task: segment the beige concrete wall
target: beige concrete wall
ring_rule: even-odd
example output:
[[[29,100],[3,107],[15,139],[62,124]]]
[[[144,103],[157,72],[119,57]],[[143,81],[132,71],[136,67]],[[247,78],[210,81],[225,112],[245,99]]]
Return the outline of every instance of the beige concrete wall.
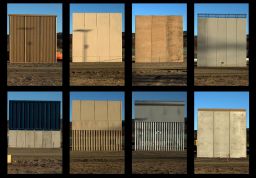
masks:
[[[183,24],[181,16],[136,16],[136,24],[135,47],[135,54],[136,58],[135,61],[138,62],[184,62],[183,55]]]
[[[233,158],[237,158],[246,157],[246,114],[245,110],[234,110],[212,109],[214,110],[208,109],[202,109],[198,111],[198,123],[197,142],[197,157],[211,157],[226,158],[230,157]]]
[[[122,149],[122,105],[121,101],[111,101],[77,100],[73,100],[72,103],[72,149],[80,151],[117,151]]]
[[[122,62],[122,15],[119,13],[73,13],[73,31],[72,48],[73,52],[72,61],[75,62]]]
[[[197,66],[219,67],[246,67],[246,18],[202,18],[198,17],[198,51],[197,55],[198,61]]]
[[[21,131],[13,130],[9,130],[8,133],[8,147],[13,148],[60,148],[61,146],[61,131],[27,131],[23,130]]]

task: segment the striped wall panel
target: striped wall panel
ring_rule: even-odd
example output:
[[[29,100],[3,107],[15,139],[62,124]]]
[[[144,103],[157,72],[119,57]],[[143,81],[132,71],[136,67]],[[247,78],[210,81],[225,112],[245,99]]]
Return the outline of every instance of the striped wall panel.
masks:
[[[72,150],[77,151],[118,151],[122,150],[122,131],[120,130],[72,130]]]
[[[147,122],[135,121],[135,150],[140,151],[183,151],[184,149],[184,122]]]

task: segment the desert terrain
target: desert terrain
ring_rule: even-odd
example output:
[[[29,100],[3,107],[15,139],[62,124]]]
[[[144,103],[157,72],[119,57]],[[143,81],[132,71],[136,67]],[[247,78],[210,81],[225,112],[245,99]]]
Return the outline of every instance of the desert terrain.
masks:
[[[247,158],[241,158],[239,159],[229,158],[230,159],[224,158],[225,159],[221,158],[195,158],[195,174],[249,174],[249,159]]]
[[[70,173],[73,174],[124,174],[124,153],[123,151],[115,152],[110,152],[96,151],[92,152],[80,151],[71,151],[70,154]]]
[[[9,148],[7,153],[12,155],[12,163],[8,165],[8,174],[61,174],[62,172],[62,150],[60,149],[43,149],[37,148],[39,149],[21,148]]]
[[[187,172],[187,152],[185,151],[176,152],[174,151],[169,152],[159,151],[133,151],[133,162],[132,167],[134,175],[135,174],[186,174]]]
[[[7,67],[8,75],[8,86],[61,86],[62,84],[62,63],[52,64],[12,64],[8,63],[8,69]]]
[[[91,62],[89,63],[70,63],[70,85],[75,86],[124,86],[124,62],[120,63],[113,62],[107,63],[108,62],[97,63]]]
[[[240,68],[217,68],[211,67],[213,68],[207,67],[195,67],[195,72],[194,70],[195,78],[195,86],[248,86],[249,76],[248,78],[249,74],[248,67]]]

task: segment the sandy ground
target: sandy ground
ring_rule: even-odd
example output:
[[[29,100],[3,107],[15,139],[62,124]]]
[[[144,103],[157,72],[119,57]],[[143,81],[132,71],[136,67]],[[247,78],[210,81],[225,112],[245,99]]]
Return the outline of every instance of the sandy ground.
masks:
[[[70,85],[77,86],[124,86],[124,62],[120,63],[110,62],[112,63],[103,62],[105,63],[70,63]]]
[[[186,86],[187,84],[187,70],[186,63],[133,63],[132,76],[132,82],[133,86]]]
[[[143,151],[145,152],[139,151],[133,151],[133,166],[132,166],[134,175],[135,174],[186,174],[187,172],[187,153],[186,151],[178,152],[172,151],[174,152],[161,152]]]
[[[11,86],[61,86],[62,84],[62,63],[52,64],[12,64],[8,63],[8,85]]]
[[[12,155],[12,163],[8,165],[8,174],[61,174],[62,172],[62,150],[60,149],[31,149],[29,148],[27,149],[9,148],[7,153]]]
[[[124,174],[124,152],[87,152],[71,151],[70,168],[70,173],[73,174]]]
[[[249,172],[249,160],[248,158],[240,159],[228,159],[200,158],[195,158],[195,174],[248,174]]]
[[[248,79],[249,81],[248,73],[249,75],[248,67],[244,68],[207,68],[195,67],[195,85],[198,86],[248,86]]]

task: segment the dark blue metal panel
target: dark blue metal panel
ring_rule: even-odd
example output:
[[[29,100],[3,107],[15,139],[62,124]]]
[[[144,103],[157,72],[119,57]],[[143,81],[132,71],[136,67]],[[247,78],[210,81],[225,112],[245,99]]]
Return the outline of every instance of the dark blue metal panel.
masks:
[[[9,129],[12,130],[60,130],[60,102],[58,101],[21,101],[13,100],[9,102]]]

